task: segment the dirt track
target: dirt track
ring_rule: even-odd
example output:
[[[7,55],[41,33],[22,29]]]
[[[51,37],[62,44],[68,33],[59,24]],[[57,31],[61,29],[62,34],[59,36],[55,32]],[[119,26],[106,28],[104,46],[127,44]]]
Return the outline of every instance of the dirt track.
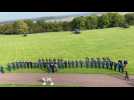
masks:
[[[104,74],[47,74],[31,73],[6,73],[4,74],[0,74],[0,84],[42,84],[40,80],[43,77],[51,77],[55,84],[56,85],[67,85],[76,86],[74,85],[78,86],[95,87],[130,87],[134,86],[134,76],[130,76],[130,81],[126,81],[122,76],[103,75]]]

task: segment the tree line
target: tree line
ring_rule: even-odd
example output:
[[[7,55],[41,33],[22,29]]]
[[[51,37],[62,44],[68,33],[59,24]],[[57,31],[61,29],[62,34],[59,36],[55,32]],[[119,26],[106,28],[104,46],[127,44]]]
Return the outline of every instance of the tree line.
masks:
[[[0,34],[28,34],[35,33],[52,32],[67,31],[71,31],[75,29],[76,28],[80,28],[82,30],[95,29],[99,29],[115,27],[122,27],[126,28],[130,26],[128,25],[134,25],[134,13],[130,13],[123,15],[122,15],[118,13],[107,13],[100,16],[93,15],[91,16],[83,16],[74,18],[72,21],[68,22],[46,22],[43,20],[39,20],[35,22],[31,20],[22,20],[16,21],[12,23],[8,24],[0,24]]]

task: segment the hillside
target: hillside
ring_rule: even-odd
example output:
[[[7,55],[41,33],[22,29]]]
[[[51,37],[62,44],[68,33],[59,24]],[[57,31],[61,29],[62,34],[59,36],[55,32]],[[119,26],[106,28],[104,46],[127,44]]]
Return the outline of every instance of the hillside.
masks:
[[[9,62],[19,60],[30,60],[34,61],[38,59],[43,57],[46,58],[52,57],[70,59],[82,59],[87,56],[90,57],[103,57],[108,56],[112,58],[113,60],[124,59],[128,59],[129,65],[129,72],[134,75],[134,59],[133,61],[134,55],[134,41],[133,43],[134,37],[134,27],[131,27],[127,29],[119,28],[114,28],[100,29],[84,31],[79,35],[72,34],[71,32],[53,32],[42,34],[33,34],[26,36],[28,37],[23,37],[20,35],[10,35],[12,36],[4,35],[0,35],[0,64],[5,65]]]

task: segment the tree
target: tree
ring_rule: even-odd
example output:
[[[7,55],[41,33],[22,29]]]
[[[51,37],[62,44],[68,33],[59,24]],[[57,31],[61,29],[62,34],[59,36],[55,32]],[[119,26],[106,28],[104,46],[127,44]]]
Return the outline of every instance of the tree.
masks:
[[[34,31],[33,32],[34,25],[33,21],[28,19],[29,20],[24,20],[24,22],[28,25],[29,29],[29,33],[33,33]]]
[[[86,29],[85,23],[86,21],[85,17],[77,17],[73,19],[71,23],[72,29],[78,28],[82,29]]]
[[[62,27],[63,31],[70,31],[71,30],[71,26],[70,22],[62,22]]]
[[[106,14],[104,14],[98,18],[98,27],[101,28],[105,28],[109,26],[110,21],[109,20],[109,16]]]
[[[85,24],[87,29],[96,29],[98,26],[98,17],[96,16],[89,16],[87,17],[86,18],[86,23]]]
[[[107,13],[107,14],[109,18],[109,26],[107,27],[121,27],[119,26],[125,23],[125,19],[123,15],[121,15],[118,13]]]
[[[0,25],[0,33],[3,34],[13,34],[14,30],[14,29],[12,24],[3,24],[5,25]]]
[[[15,34],[24,34],[29,33],[29,29],[28,26],[24,21],[20,20],[21,21],[17,21],[13,24],[14,26],[14,30]]]
[[[130,25],[134,25],[134,13],[129,13],[131,14],[125,14],[125,18],[126,22]]]

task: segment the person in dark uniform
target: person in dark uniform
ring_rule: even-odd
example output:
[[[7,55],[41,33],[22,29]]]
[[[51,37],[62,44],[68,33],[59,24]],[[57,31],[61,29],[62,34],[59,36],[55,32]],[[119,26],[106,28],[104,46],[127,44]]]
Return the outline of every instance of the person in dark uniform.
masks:
[[[68,67],[71,68],[71,62],[72,61],[68,60]]]
[[[121,64],[121,60],[118,60],[118,72],[121,72],[121,66],[122,68]]]
[[[41,62],[42,60],[42,68],[45,68],[45,61],[42,57]]]
[[[72,60],[71,62],[73,69],[74,67],[74,60]]]
[[[64,68],[67,68],[67,62],[68,61],[64,60]]]
[[[95,67],[94,66],[94,60],[95,59],[91,58],[91,63],[90,61],[91,65],[91,68]]]
[[[15,62],[16,68],[17,70],[19,66],[18,67],[18,62],[17,61]]]
[[[33,68],[31,59],[29,62],[29,63],[31,70]]]
[[[103,59],[101,62],[102,68],[105,68],[105,61]]]
[[[83,65],[83,61],[81,60],[79,60],[80,66],[82,69]]]
[[[0,71],[1,73],[5,73],[4,69],[2,65],[0,65]]]
[[[113,67],[113,61],[110,60],[110,68],[112,71]]]
[[[54,70],[54,64],[52,63],[51,62],[50,67],[52,71],[52,73],[56,72]]]
[[[9,73],[10,72],[12,71],[11,64],[9,62],[7,65]]]
[[[42,66],[41,65],[41,59],[38,59],[38,63],[40,70]]]
[[[102,63],[102,68],[106,68],[106,58],[103,57],[102,60],[103,60]]]
[[[57,59],[57,65],[59,69],[60,67],[60,59]]]
[[[101,68],[101,62],[100,58],[97,58],[97,67],[100,68]]]
[[[79,63],[78,60],[75,60],[75,65],[77,69],[79,67]]]
[[[29,67],[28,61],[25,61],[26,65],[26,68],[30,68]]]
[[[11,63],[12,65],[13,70],[17,69],[16,68],[14,62]]]
[[[119,65],[115,62],[113,63],[114,65],[114,70],[115,72],[118,66],[116,65]]]
[[[127,67],[128,61],[126,60],[124,60],[124,68],[125,76],[125,80],[129,80],[128,72]]]
[[[106,68],[109,69],[109,65],[110,65],[108,60],[106,60]]]
[[[48,73],[51,73],[52,72],[51,65],[51,63],[50,65],[48,61],[47,68]]]
[[[21,68],[27,68],[27,65],[25,61],[23,61],[23,65],[25,65]]]
[[[54,67],[54,72],[57,72],[58,70],[58,66],[55,62]]]
[[[89,62],[89,58],[87,56],[85,59],[85,67],[88,68],[89,67],[89,63],[87,62]]]
[[[61,68],[64,68],[63,59],[60,59],[60,64]]]
[[[97,68],[97,62],[94,58],[94,67]]]

